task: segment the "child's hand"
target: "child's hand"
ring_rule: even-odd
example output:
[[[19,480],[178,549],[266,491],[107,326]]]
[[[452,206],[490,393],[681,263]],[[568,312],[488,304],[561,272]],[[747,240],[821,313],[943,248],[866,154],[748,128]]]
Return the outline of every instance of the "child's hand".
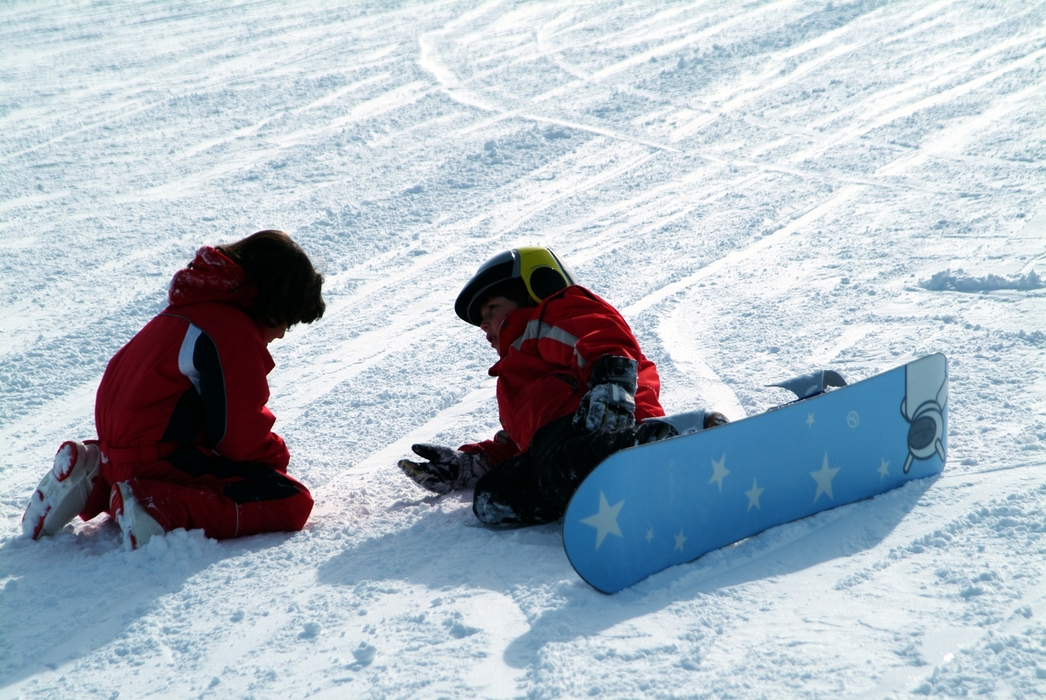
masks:
[[[615,431],[629,429],[635,426],[634,412],[635,404],[633,395],[617,384],[607,383],[594,386],[582,399],[574,418],[573,426],[591,431]]]
[[[572,425],[591,431],[613,431],[629,429],[635,426],[635,404],[634,397],[637,387],[637,362],[629,358],[606,355],[594,363],[589,378],[590,391],[582,397]]]
[[[429,461],[423,462],[413,462],[405,459],[398,462],[398,466],[412,479],[424,488],[435,493],[443,494],[450,491],[474,486],[480,475],[489,470],[489,465],[484,455],[468,453],[442,446],[430,444],[414,444],[411,449],[418,455]]]

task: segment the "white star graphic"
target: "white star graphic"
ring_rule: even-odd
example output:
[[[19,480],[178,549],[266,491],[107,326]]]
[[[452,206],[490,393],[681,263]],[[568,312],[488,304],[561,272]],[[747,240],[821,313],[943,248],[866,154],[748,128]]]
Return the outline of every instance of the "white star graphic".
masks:
[[[722,484],[723,478],[730,474],[731,472],[725,468],[725,452],[721,457],[719,461],[711,460],[711,462],[713,469],[713,474],[708,484],[717,483],[719,487],[720,493],[722,490]]]
[[[654,536],[653,530],[652,528],[648,528],[645,538],[648,542],[652,541],[652,540]]]
[[[889,475],[889,460],[881,459],[881,465],[877,471],[881,476],[881,481],[887,476]]]
[[[683,545],[687,539],[683,534],[683,530],[681,529],[679,534],[674,536],[676,544],[674,548],[682,552],[683,550]]]
[[[815,422],[814,415],[813,413],[809,413],[806,422],[808,426],[812,428]]]
[[[617,522],[617,516],[624,503],[624,499],[613,506],[609,505],[603,492],[601,490],[599,508],[597,513],[581,520],[582,523],[596,528],[597,532],[595,548],[597,551],[607,535],[611,533],[621,538],[622,534]]]
[[[765,490],[764,488],[760,488],[757,486],[756,479],[753,479],[753,485],[751,490],[743,492],[748,496],[749,501],[747,510],[750,510],[754,505],[756,508],[760,508],[759,499],[761,495]]]
[[[814,499],[815,504],[821,493],[826,493],[830,499],[834,500],[832,489],[832,480],[840,468],[830,468],[827,453],[825,453],[821,470],[814,472],[810,472],[811,477],[817,482],[817,487]]]

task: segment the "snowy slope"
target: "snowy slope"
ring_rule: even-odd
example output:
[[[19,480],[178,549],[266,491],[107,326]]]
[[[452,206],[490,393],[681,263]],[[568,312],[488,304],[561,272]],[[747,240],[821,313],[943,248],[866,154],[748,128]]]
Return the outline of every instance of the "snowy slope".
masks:
[[[94,2],[10,0],[0,4],[0,493],[0,697],[710,697],[883,698],[922,695],[1046,696],[1046,288],[1046,2],[1013,0],[467,2]],[[857,380],[930,352],[945,352],[951,360],[949,462],[942,477],[772,530],[606,597],[580,581],[562,551],[559,525],[501,532],[479,527],[466,493],[432,499],[394,467],[413,441],[459,443],[488,436],[497,428],[490,348],[451,311],[456,291],[486,257],[517,244],[550,244],[589,286],[621,308],[662,373],[665,406],[672,412],[709,404],[739,419],[785,399],[769,382],[824,366]],[[291,468],[318,500],[305,532],[220,542],[179,531],[128,554],[104,517],[38,543],[20,536],[21,510],[62,439],[92,436],[92,397],[109,356],[163,306],[167,281],[203,243],[228,242],[269,226],[289,231],[325,269],[327,315],[274,344],[271,406],[294,455]]]

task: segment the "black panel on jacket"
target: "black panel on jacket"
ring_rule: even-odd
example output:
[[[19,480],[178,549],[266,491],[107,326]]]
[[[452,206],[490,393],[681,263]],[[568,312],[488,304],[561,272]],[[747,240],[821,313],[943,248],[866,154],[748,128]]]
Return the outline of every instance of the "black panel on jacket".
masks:
[[[200,394],[204,417],[204,428],[206,432],[208,446],[215,447],[224,439],[227,425],[227,408],[224,375],[217,349],[212,339],[206,333],[201,332],[196,342],[193,354],[193,363],[199,374]]]
[[[199,395],[193,387],[184,392],[178,400],[160,442],[172,442],[187,445],[193,444],[199,434],[204,422],[204,409]]]

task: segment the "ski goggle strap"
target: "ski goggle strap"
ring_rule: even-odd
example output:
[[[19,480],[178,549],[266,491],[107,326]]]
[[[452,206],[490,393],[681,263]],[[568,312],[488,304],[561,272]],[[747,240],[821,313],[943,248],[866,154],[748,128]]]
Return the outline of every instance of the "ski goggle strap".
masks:
[[[541,247],[523,247],[514,249],[513,260],[514,264],[513,277],[522,278],[531,298],[538,303],[552,294],[568,286],[576,284],[574,276],[567,266],[549,249]]]

